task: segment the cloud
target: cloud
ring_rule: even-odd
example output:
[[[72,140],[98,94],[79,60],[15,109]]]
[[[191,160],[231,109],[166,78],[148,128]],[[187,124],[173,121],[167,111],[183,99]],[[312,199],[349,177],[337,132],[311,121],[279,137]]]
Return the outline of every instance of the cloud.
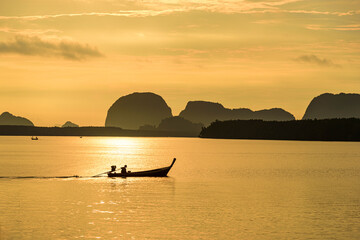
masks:
[[[105,17],[150,17],[174,14],[177,13],[184,13],[194,11],[201,11],[214,12],[226,14],[251,14],[274,13],[304,14],[313,15],[325,15],[346,16],[359,15],[360,11],[336,12],[328,12],[300,10],[292,10],[280,9],[275,5],[248,5],[241,7],[234,5],[221,6],[217,5],[207,5],[203,6],[196,6],[182,7],[163,10],[132,10],[112,12],[91,12],[62,14],[44,15],[13,16],[0,16],[0,20],[14,20],[31,21],[47,19],[66,17],[82,17],[86,16]]]
[[[97,49],[86,44],[81,44],[76,42],[65,40],[55,40],[43,39],[39,37],[34,36],[30,36],[18,35],[11,40],[6,42],[0,42],[0,54],[9,54],[13,53],[17,54],[33,56],[61,57],[70,60],[83,60],[88,58],[99,57],[103,56]]]
[[[346,16],[359,15],[360,11],[336,12],[306,11],[307,10],[288,10],[280,9],[275,5],[249,5],[241,7],[234,5],[223,6],[215,5],[195,6],[184,7],[162,10],[134,10],[111,12],[96,12],[74,13],[64,14],[42,15],[14,16],[0,16],[0,20],[25,20],[30,21],[47,19],[65,17],[82,17],[86,16],[105,17],[150,17],[174,14],[175,13],[184,13],[194,11],[201,11],[214,12],[226,14],[250,14],[273,13],[305,14],[314,15],[327,15]]]
[[[110,12],[99,12],[95,11],[91,12],[73,13],[48,14],[42,15],[12,16],[0,16],[0,20],[25,20],[30,21],[55,18],[68,17],[75,17],[92,16],[103,17],[107,16],[118,17],[148,17],[166,15],[185,12],[196,11],[204,11],[228,14],[247,14],[270,13],[310,14],[315,15],[329,15],[344,16],[360,14],[360,10],[356,10],[345,12],[335,12],[306,10],[294,10],[284,9],[283,7],[291,3],[301,2],[304,0],[282,0],[266,1],[232,0],[209,0],[205,1],[201,0],[144,0],[140,1],[132,0],[125,1],[132,7],[136,8],[130,11],[128,6],[126,10],[122,10]]]
[[[360,29],[360,24],[353,24],[330,27],[327,27],[319,25],[314,25],[314,24],[312,25],[307,25],[306,28],[312,30],[328,30],[345,31],[359,31]]]
[[[253,22],[253,23],[258,24],[277,24],[281,22],[280,20],[276,20],[270,19],[268,20],[258,20]]]
[[[20,16],[0,16],[0,20],[37,20],[53,18],[66,17],[73,17],[92,16],[96,16],[101,17],[105,16],[124,17],[143,17],[154,16],[170,14],[176,12],[183,12],[186,10],[184,9],[170,9],[168,10],[130,10],[126,11],[110,12],[94,12],[76,13],[64,14],[42,15]]]
[[[0,32],[8,33],[13,34],[24,35],[33,36],[44,35],[61,33],[62,31],[54,29],[19,29],[4,27],[0,27]]]
[[[322,15],[330,15],[343,16],[347,16],[358,15],[360,13],[357,9],[357,11],[339,12],[334,12],[322,11],[304,10],[284,10],[284,12],[291,13],[305,14]]]
[[[330,60],[325,58],[322,59],[318,57],[315,55],[303,55],[299,57],[295,59],[295,60],[299,62],[315,64],[320,66],[327,67],[342,67],[339,65],[334,63]]]

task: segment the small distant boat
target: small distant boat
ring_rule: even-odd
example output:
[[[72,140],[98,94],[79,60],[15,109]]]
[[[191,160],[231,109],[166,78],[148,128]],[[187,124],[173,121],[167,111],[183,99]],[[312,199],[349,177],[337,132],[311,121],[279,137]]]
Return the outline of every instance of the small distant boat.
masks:
[[[38,140],[38,137],[31,137],[31,140]]]
[[[114,171],[111,171],[107,173],[108,175],[108,177],[167,177],[167,175],[170,170],[174,164],[176,160],[176,158],[174,158],[172,163],[171,165],[167,167],[150,170],[145,171],[131,172],[129,171],[125,173],[118,173]]]

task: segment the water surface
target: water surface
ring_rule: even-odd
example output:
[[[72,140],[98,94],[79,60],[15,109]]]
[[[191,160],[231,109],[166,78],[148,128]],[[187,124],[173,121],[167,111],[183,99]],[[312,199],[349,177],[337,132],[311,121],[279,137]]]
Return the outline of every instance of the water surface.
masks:
[[[360,143],[238,140],[225,140],[186,138],[133,138],[69,137],[40,137],[38,141],[31,141],[29,137],[0,137],[0,216],[0,239],[193,239],[360,239]],[[178,159],[167,178],[91,178],[90,176],[106,171],[113,165],[127,164],[131,171],[168,166],[174,156]],[[78,175],[82,178],[37,178]],[[35,178],[18,178],[31,176]]]

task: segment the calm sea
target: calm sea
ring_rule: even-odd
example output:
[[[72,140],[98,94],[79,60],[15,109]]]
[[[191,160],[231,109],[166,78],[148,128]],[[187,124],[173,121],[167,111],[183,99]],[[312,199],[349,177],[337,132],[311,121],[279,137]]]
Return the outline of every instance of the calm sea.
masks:
[[[39,137],[39,141],[33,141],[28,137],[0,137],[0,239],[248,239],[293,239],[360,239],[360,143],[238,140],[219,140],[188,138],[167,138]],[[167,178],[130,178],[124,179],[94,178],[90,176],[109,170],[111,165],[128,165],[128,169],[133,171],[168,166],[174,157],[178,159]],[[82,178],[39,178],[78,175]]]

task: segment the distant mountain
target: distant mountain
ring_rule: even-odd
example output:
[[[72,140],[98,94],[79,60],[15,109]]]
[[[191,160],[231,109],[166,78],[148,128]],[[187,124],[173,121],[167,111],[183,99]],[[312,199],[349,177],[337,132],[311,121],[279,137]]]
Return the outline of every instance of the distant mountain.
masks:
[[[65,127],[78,127],[80,126],[76,124],[71,122],[72,121],[67,121],[66,123],[62,125],[63,129]]]
[[[202,123],[207,126],[212,122],[216,120],[233,120],[238,119],[242,120],[257,119],[269,121],[284,121],[295,120],[295,117],[290,113],[284,110],[279,108],[275,108],[266,110],[254,111],[246,108],[232,109],[225,108],[224,106],[219,103],[210,102],[202,101],[188,101],[186,108],[178,115],[195,123]]]
[[[30,126],[34,126],[34,124],[29,120],[25,118],[17,116],[15,116],[8,112],[3,112],[0,116],[0,125],[17,125]]]
[[[162,97],[153,93],[148,92],[140,93],[136,92],[119,98],[109,109],[107,115],[105,125],[107,127],[120,127],[126,129],[137,129],[141,126],[146,125],[158,125],[161,121],[161,120],[172,116],[171,110]]]
[[[360,118],[360,94],[347,94],[345,93],[335,94],[326,93],[316,97],[312,100],[307,108],[305,113],[302,119],[321,119],[342,118]]]
[[[172,131],[177,131],[195,133],[193,134],[197,136],[201,131],[203,126],[203,124],[199,123],[193,123],[190,121],[178,116],[173,117],[167,118],[162,120],[157,129],[159,130]]]

